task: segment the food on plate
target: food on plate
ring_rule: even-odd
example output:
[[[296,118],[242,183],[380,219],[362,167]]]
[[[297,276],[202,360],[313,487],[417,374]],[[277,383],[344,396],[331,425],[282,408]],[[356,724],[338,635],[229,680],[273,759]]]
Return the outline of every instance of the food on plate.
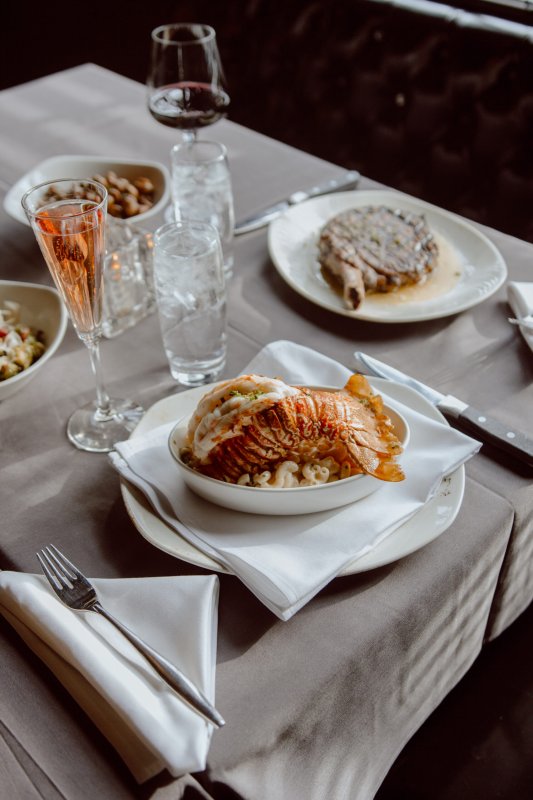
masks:
[[[210,477],[235,484],[266,487],[293,487],[317,485],[365,473],[386,481],[402,481],[405,475],[395,458],[402,452],[402,446],[384,409],[381,396],[374,393],[366,378],[358,374],[352,375],[344,388],[337,391],[291,386],[279,379],[250,374],[222,382],[204,395],[190,419],[180,457],[188,466]]]
[[[346,210],[327,221],[321,231],[318,245],[320,266],[324,276],[332,286],[341,292],[345,303],[350,309],[358,309],[367,293],[391,292],[401,287],[423,282],[436,267],[438,255],[438,247],[423,215],[386,207],[369,205]]]
[[[131,180],[119,176],[113,171],[109,171],[104,175],[95,175],[90,179],[100,182],[108,189],[108,212],[112,217],[126,219],[148,211],[153,205],[155,187],[151,180],[143,175]],[[47,193],[46,199],[50,201],[58,201],[64,199],[60,191],[52,187]],[[90,200],[95,199],[88,185],[81,184],[80,197]]]
[[[37,331],[21,322],[20,305],[14,301],[4,300],[4,306],[0,308],[0,381],[6,380],[16,375],[33,364],[45,352],[44,335],[41,331]]]

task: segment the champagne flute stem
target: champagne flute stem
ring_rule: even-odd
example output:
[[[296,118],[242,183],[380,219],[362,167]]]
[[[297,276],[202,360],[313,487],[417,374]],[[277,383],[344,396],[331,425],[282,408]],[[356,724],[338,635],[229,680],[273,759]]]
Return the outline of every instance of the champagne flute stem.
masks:
[[[96,415],[101,419],[109,418],[111,414],[110,398],[105,388],[103,378],[103,373],[101,364],[99,344],[99,339],[86,341],[90,357],[92,370],[95,377],[97,401],[97,406]]]

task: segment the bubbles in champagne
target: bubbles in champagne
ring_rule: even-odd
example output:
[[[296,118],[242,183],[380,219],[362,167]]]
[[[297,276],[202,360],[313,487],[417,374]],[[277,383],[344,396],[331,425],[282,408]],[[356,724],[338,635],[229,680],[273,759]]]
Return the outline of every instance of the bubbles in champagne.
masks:
[[[92,335],[98,332],[101,326],[104,246],[104,214],[97,204],[84,200],[76,201],[70,200],[66,202],[55,203],[40,211],[35,232],[40,246],[55,283],[69,311],[73,323],[80,337]]]

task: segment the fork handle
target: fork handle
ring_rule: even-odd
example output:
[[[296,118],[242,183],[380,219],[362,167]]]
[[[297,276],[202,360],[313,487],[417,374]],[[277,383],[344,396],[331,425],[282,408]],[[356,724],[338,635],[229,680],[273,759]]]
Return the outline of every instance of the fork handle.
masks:
[[[90,609],[102,615],[123,633],[122,634],[141,652],[157,672],[177,693],[194,710],[215,726],[221,728],[225,723],[224,719],[203,694],[183,672],[147,644],[107,611],[100,603],[96,601]]]

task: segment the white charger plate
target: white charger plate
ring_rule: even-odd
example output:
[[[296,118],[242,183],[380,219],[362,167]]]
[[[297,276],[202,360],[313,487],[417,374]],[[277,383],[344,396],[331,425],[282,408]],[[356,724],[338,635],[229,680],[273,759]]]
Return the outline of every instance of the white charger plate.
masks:
[[[386,190],[358,190],[316,197],[290,208],[269,226],[268,244],[270,255],[279,274],[297,293],[319,306],[339,314],[361,320],[390,323],[421,321],[439,318],[458,313],[480,303],[496,292],[506,279],[507,271],[505,262],[499,251],[488,238],[458,216],[425,202],[400,193]],[[373,295],[356,310],[351,310],[345,306],[342,298],[332,290],[322,275],[317,258],[317,244],[321,228],[331,218],[342,211],[367,205],[382,205],[424,215],[430,229],[444,238],[452,247],[459,262],[461,276],[449,291],[430,298],[392,304],[378,295]]]
[[[464,465],[443,480],[435,496],[416,514],[368,553],[350,563],[341,574],[348,575],[367,571],[393,562],[417,550],[440,536],[453,522],[460,508],[464,494],[465,476]],[[126,508],[136,528],[146,540],[158,548],[182,560],[212,571],[229,572],[225,567],[190,544],[158,516],[140,491],[121,478],[121,491]],[[207,389],[203,386],[172,395],[159,401],[149,408],[131,436],[135,438],[159,426],[176,420],[191,413]],[[448,424],[440,412],[419,394],[405,386],[378,378],[368,378],[371,384],[377,392],[381,392],[432,419]]]

